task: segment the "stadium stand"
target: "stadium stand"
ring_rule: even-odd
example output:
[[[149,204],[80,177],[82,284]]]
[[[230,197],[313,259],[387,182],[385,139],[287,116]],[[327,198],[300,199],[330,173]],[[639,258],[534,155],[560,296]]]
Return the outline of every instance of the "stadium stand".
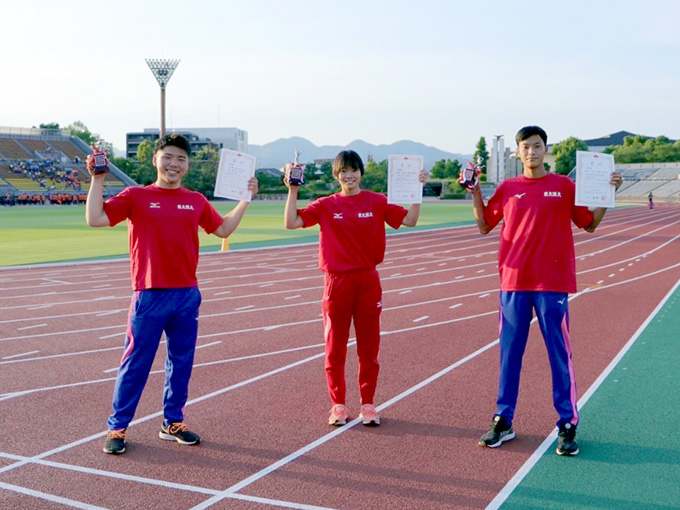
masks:
[[[64,130],[12,128],[0,128],[0,204],[80,203],[84,199],[90,180],[84,162],[91,149],[82,140],[69,134]],[[111,163],[110,168],[111,172],[105,177],[105,195],[112,195],[131,185],[137,185],[134,181]]]
[[[624,178],[624,182],[617,194],[621,199],[632,200],[646,200],[650,191],[658,199],[664,199],[668,201],[680,201],[680,162],[666,162],[662,163],[650,163],[616,164],[616,168]]]

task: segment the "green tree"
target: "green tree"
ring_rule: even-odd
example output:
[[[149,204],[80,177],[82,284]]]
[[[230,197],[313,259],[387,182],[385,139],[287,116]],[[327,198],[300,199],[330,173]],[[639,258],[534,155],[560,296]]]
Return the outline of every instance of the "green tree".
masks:
[[[109,155],[114,155],[113,145],[110,143],[102,139],[99,134],[90,132],[86,125],[80,120],[74,122],[65,128],[72,136],[76,136],[82,140],[88,145],[90,146],[98,142],[100,142],[104,151]]]
[[[57,130],[60,128],[59,123],[53,122],[49,122],[51,123],[43,123],[39,124],[39,128],[42,129],[52,129]]]
[[[388,163],[386,159],[377,164],[375,161],[369,161],[365,166],[365,171],[361,183],[361,187],[365,189],[381,193],[385,193],[387,190],[387,173]]]
[[[476,150],[473,157],[473,163],[476,165],[481,164],[482,170],[482,174],[486,176],[487,166],[489,155],[486,145],[486,141],[484,137],[480,137],[480,138],[476,146]]]
[[[576,165],[576,151],[588,151],[588,146],[584,141],[574,137],[570,137],[556,144],[552,148],[552,152],[555,157],[555,172],[559,174],[568,174]]]
[[[148,140],[144,140],[139,144],[136,157],[137,161],[136,167],[134,170],[134,174],[129,174],[138,184],[147,185],[156,181],[156,172],[152,162],[153,154],[153,144]]]
[[[680,142],[672,143],[666,136],[660,136],[656,138],[650,138],[639,135],[631,136],[625,137],[623,145],[613,146],[608,147],[604,152],[613,155],[618,163],[634,163],[659,162],[680,161]]]
[[[190,162],[190,169],[183,179],[182,184],[189,189],[202,193],[209,199],[214,199],[214,190],[219,162],[220,156],[219,149],[215,146],[204,146],[192,156]]]
[[[456,179],[459,177],[461,168],[461,163],[457,160],[446,159],[448,160],[440,160],[435,163],[432,168],[431,173],[431,177],[439,179]]]

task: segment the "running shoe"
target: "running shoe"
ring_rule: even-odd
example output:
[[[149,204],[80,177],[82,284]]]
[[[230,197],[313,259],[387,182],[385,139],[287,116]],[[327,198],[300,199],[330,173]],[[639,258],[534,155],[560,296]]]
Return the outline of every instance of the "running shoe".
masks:
[[[126,450],[126,446],[125,437],[126,429],[122,429],[118,430],[109,430],[106,437],[106,441],[103,450],[105,453],[112,454],[123,454]]]
[[[380,425],[380,419],[374,406],[370,404],[366,404],[361,406],[361,412],[359,416],[362,420],[363,425],[368,426],[376,426]]]
[[[477,443],[481,446],[495,448],[501,446],[502,442],[513,440],[516,436],[511,425],[507,423],[506,419],[504,417],[496,415],[493,419],[488,432],[483,435]]]
[[[558,443],[556,453],[561,456],[576,456],[579,452],[579,447],[577,442],[575,439],[576,427],[569,423],[559,426],[558,439]]]
[[[331,408],[328,424],[335,426],[341,426],[346,424],[348,418],[347,409],[345,405],[340,404],[336,404]]]
[[[200,443],[200,438],[196,433],[189,431],[187,426],[182,422],[176,422],[166,425],[162,425],[161,429],[159,433],[159,437],[164,440],[176,441],[181,444],[186,445],[194,445]]]

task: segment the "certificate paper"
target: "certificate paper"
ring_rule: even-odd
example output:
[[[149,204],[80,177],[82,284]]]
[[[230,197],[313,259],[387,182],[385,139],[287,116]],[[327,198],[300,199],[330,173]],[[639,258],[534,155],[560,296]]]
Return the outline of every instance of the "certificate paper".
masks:
[[[602,207],[611,208],[615,207],[615,186],[609,183],[611,173],[615,171],[615,163],[613,155],[584,151],[577,151],[576,156],[576,184],[575,205],[593,207]]]
[[[388,202],[395,204],[418,204],[422,203],[422,194],[423,186],[419,179],[420,172],[423,170],[424,161],[423,156],[413,155],[388,155],[388,175],[387,190]]]
[[[240,152],[226,149],[222,149],[220,153],[220,160],[217,175],[214,195],[218,197],[250,202],[252,198],[252,194],[248,189],[248,182],[250,178],[254,176],[256,160],[254,156]]]

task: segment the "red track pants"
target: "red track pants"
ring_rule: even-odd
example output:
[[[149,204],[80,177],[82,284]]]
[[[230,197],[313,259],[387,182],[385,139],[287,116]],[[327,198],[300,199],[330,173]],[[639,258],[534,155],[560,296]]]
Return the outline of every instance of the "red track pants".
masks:
[[[380,317],[382,306],[382,291],[377,269],[362,271],[325,274],[325,286],[322,305],[325,340],[325,366],[329,395],[333,404],[345,404],[346,393],[345,376],[345,365],[350,328],[353,319],[355,328],[359,363],[358,378],[362,404],[372,404],[376,388],[379,369],[378,355],[380,338]]]

